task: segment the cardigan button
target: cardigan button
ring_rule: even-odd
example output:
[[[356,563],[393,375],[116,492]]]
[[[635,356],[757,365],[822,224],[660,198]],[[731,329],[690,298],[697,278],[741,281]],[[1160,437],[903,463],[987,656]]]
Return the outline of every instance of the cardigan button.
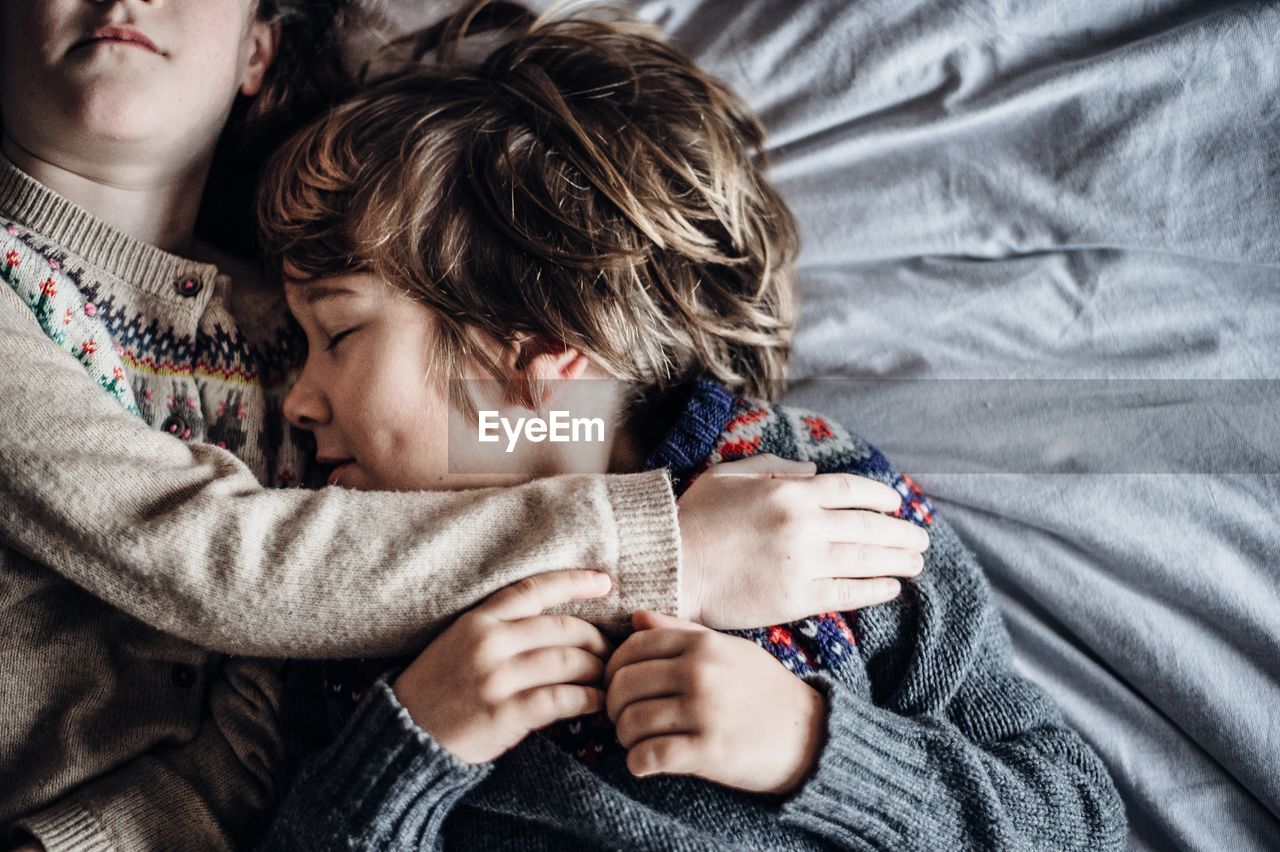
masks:
[[[203,284],[201,280],[195,277],[188,276],[181,279],[176,283],[176,287],[177,291],[180,295],[188,298],[197,296],[203,288]]]
[[[171,669],[171,680],[174,686],[184,689],[188,689],[195,683],[197,676],[195,669],[192,666],[184,664],[174,664]]]
[[[188,439],[191,433],[188,425],[182,417],[176,415],[172,415],[165,420],[161,426],[161,430],[167,433],[184,440]]]

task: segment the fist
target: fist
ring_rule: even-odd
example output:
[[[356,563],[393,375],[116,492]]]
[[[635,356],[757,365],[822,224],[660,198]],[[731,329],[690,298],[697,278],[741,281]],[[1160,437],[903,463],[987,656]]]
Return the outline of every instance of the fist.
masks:
[[[611,588],[608,575],[586,571],[561,571],[530,577],[499,591],[460,618],[431,643],[395,682],[392,688],[417,725],[458,758],[472,765],[493,760],[521,742],[529,733],[554,722],[597,711],[604,705],[601,681],[610,645],[595,626],[567,615],[544,615],[545,609],[569,602],[603,596]]]
[[[628,752],[627,766],[634,775],[671,774],[694,776],[752,792],[789,793],[798,787],[812,770],[820,753],[826,712],[823,696],[789,671],[769,653],[748,640],[719,633],[685,620],[642,610],[632,618],[636,631],[620,646],[609,661],[605,674],[607,713],[616,726],[618,740]]]
[[[855,610],[889,601],[901,592],[901,579],[917,577],[923,568],[929,534],[908,521],[888,516],[902,507],[903,497],[889,485],[849,473],[815,474],[815,464],[783,460],[768,454],[716,465],[697,478],[678,500],[683,572],[679,614],[712,628],[726,629],[783,624],[822,612]]]

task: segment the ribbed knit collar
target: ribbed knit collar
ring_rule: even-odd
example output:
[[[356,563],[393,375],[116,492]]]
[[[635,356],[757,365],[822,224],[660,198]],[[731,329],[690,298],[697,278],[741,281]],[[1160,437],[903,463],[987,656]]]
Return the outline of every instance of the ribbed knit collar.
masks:
[[[689,397],[668,434],[646,460],[645,469],[667,468],[671,474],[677,496],[687,488],[692,475],[715,447],[731,417],[736,397],[721,384],[712,380],[700,379],[693,384]]]
[[[94,216],[83,208],[32,178],[0,153],[0,212],[63,250],[98,269],[146,292],[178,299],[173,284],[186,278],[200,279],[206,293],[211,291],[218,273],[217,266],[172,254],[134,238]]]

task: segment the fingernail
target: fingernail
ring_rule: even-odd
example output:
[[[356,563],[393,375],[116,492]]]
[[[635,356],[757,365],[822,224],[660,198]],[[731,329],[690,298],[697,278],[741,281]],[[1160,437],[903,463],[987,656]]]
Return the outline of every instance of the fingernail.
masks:
[[[597,572],[594,577],[593,580],[594,585],[602,592],[610,589],[612,585],[612,578],[607,574]]]

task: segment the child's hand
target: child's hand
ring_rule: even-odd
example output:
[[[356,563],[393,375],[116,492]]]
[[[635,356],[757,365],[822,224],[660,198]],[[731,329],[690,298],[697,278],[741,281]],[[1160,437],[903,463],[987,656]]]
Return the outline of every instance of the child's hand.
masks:
[[[521,742],[531,732],[556,721],[601,710],[604,696],[599,686],[610,645],[593,625],[571,616],[541,614],[546,608],[605,595],[610,587],[609,575],[575,569],[530,577],[497,592],[465,614],[434,640],[393,684],[394,692],[419,727],[431,734],[440,745],[465,762],[475,764],[493,760]]]
[[[728,786],[755,792],[786,793],[798,787],[814,766],[820,753],[826,712],[823,696],[783,667],[772,655],[748,640],[719,633],[688,621],[642,610],[632,617],[637,632],[624,641],[609,661],[605,675],[607,713],[616,726],[618,740],[628,751],[627,766],[634,775],[664,774],[693,775]]]
[[[902,585],[894,577],[915,577],[921,572],[929,534],[907,521],[885,515],[902,507],[902,497],[893,488],[868,478],[846,473],[816,474],[813,463],[789,461],[768,454],[713,466],[697,479],[678,500],[684,570],[679,614],[715,629],[753,628],[786,623],[827,611],[851,611],[896,598]]]

